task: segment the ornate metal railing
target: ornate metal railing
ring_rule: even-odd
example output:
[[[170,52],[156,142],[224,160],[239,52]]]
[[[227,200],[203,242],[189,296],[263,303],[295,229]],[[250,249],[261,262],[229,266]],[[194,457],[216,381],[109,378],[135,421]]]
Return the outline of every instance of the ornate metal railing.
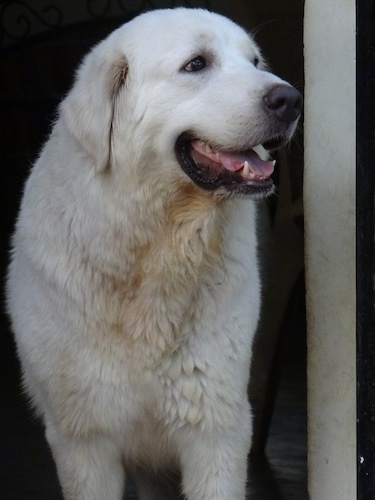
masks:
[[[157,8],[171,8],[179,6],[210,8],[211,1],[177,0],[87,0],[72,2],[61,0],[9,0],[0,5],[0,48],[28,39],[34,35],[56,30],[79,22],[101,20],[119,16],[129,19],[146,10]]]

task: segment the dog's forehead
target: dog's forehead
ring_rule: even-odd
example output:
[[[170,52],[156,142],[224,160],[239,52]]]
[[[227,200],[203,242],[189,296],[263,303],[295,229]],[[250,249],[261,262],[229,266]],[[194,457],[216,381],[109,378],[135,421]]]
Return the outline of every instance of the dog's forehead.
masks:
[[[153,11],[139,16],[124,26],[124,34],[126,38],[131,40],[131,44],[135,51],[138,51],[140,45],[145,45],[144,49],[148,52],[151,57],[157,53],[163,53],[168,52],[176,54],[180,54],[202,50],[209,50],[222,51],[233,50],[251,57],[258,52],[257,45],[245,30],[227,18],[218,14],[201,9],[192,9],[178,8]]]

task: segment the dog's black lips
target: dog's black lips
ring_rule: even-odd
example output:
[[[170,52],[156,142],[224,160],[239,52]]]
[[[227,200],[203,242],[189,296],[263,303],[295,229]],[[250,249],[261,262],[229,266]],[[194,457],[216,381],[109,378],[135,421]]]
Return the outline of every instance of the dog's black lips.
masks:
[[[263,147],[267,150],[271,151],[280,149],[288,143],[288,138],[282,135],[279,135],[274,137],[263,142]]]
[[[271,193],[274,189],[274,185],[272,179],[268,178],[249,181],[242,176],[239,172],[223,169],[210,169],[204,165],[200,165],[194,161],[191,155],[191,139],[181,136],[177,141],[175,147],[176,155],[182,169],[196,185],[203,189],[211,191],[215,191],[221,188],[231,195],[251,195],[264,196]],[[271,141],[274,144],[281,142],[280,138]]]

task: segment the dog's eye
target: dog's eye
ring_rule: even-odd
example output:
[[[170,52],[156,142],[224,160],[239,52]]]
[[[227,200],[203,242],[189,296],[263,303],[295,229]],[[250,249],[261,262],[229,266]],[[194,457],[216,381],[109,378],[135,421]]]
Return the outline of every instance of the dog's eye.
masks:
[[[203,56],[197,56],[188,63],[184,68],[184,70],[190,72],[194,72],[199,71],[203,69],[207,66],[207,62]]]
[[[253,61],[254,66],[256,67],[258,66],[260,61],[259,58],[255,57]]]

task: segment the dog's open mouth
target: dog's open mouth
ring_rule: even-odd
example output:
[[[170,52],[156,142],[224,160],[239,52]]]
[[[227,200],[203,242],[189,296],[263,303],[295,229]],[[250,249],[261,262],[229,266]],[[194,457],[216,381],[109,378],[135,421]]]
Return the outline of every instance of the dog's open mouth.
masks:
[[[274,169],[275,161],[261,159],[258,153],[253,149],[237,152],[226,151],[212,146],[208,142],[198,139],[191,140],[181,137],[176,144],[176,152],[180,165],[187,175],[200,187],[209,190],[216,190],[221,187],[234,194],[263,195],[269,194],[273,189],[273,182],[270,177]]]

